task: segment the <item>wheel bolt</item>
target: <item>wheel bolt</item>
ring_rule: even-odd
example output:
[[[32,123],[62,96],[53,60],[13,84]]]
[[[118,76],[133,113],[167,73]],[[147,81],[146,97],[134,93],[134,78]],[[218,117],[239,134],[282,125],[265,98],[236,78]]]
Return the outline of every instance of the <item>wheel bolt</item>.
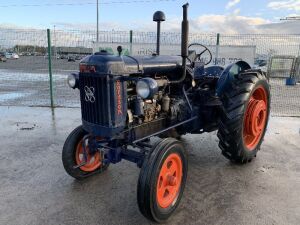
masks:
[[[174,176],[169,175],[168,178],[168,184],[171,186],[176,186],[177,184],[177,178]]]

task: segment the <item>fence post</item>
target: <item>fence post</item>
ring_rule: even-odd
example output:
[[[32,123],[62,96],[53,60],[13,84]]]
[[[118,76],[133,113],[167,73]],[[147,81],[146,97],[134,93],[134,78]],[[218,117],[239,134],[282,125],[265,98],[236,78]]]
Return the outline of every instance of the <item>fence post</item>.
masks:
[[[219,51],[220,41],[220,33],[217,33],[216,49],[216,55],[215,60],[216,58],[215,64],[217,64],[218,59],[219,55]]]
[[[132,51],[133,37],[133,30],[130,30],[130,55],[132,55]]]
[[[54,108],[53,95],[53,87],[52,70],[52,63],[51,59],[52,55],[51,46],[51,40],[50,29],[47,29],[47,33],[48,47],[48,66],[49,74],[50,94],[51,108]]]
[[[217,33],[217,41],[216,45],[220,45],[220,33]]]

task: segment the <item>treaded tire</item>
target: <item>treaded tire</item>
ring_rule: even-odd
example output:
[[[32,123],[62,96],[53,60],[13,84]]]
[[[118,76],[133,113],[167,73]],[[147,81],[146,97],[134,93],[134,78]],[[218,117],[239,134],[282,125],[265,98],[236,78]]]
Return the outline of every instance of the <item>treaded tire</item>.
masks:
[[[79,168],[75,168],[73,167],[77,165],[76,160],[76,155],[75,157],[76,152],[76,148],[78,144],[83,138],[87,133],[82,127],[83,126],[78,126],[80,127],[75,128],[69,135],[64,144],[62,154],[62,159],[63,165],[65,169],[68,174],[76,179],[80,180],[90,176],[96,173],[100,173],[106,170],[109,165],[109,164],[104,165],[93,171],[89,172],[84,171]]]
[[[232,82],[230,87],[225,90],[221,97],[223,104],[223,110],[221,114],[218,134],[219,142],[219,146],[224,156],[233,162],[240,163],[246,163],[251,161],[256,155],[262,143],[268,123],[270,111],[270,88],[265,73],[258,70],[248,70],[235,76],[235,78]],[[263,130],[262,129],[260,138],[253,149],[249,149],[245,143],[244,134],[244,122],[248,105],[251,97],[256,90],[261,87],[264,89],[267,97],[266,119],[266,123]]]
[[[147,218],[152,221],[160,223],[165,221],[169,218],[179,205],[184,189],[186,181],[187,175],[188,163],[187,158],[187,154],[182,144],[177,140],[172,138],[164,139],[156,144],[151,151],[145,158],[143,165],[141,169],[138,181],[137,190],[137,199],[139,208],[141,213]],[[174,154],[178,156],[181,160],[182,164],[182,172],[181,181],[176,196],[170,205],[166,207],[160,207],[157,195],[157,189],[160,176],[161,169],[168,158]]]

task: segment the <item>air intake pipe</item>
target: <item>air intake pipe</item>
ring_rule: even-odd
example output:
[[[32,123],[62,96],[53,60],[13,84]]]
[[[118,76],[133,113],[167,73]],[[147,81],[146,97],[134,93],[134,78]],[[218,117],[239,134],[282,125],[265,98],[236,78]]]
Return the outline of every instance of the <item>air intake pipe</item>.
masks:
[[[183,73],[181,78],[178,80],[171,81],[170,83],[177,84],[175,83],[180,83],[185,80],[186,76],[186,68],[188,53],[188,41],[189,29],[188,12],[188,8],[189,4],[188,3],[184,5],[183,6],[183,15],[182,28],[181,47],[182,65]]]
[[[157,22],[157,41],[156,54],[159,55],[160,55],[160,38],[161,22],[165,21],[166,19],[164,12],[160,11],[157,11],[153,16],[153,21]]]

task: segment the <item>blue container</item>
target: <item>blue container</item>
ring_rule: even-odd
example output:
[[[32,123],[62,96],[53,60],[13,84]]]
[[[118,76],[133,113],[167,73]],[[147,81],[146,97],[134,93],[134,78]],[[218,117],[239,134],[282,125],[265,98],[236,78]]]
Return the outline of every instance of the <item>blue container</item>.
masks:
[[[286,81],[286,85],[291,86],[296,85],[296,82],[297,84],[296,78],[287,78]]]

